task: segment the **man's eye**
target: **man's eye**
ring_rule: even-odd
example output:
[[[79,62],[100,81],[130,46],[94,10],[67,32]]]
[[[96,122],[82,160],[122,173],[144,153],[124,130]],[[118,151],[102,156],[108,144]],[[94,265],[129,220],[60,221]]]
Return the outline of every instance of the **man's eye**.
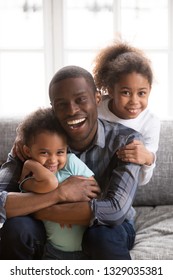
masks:
[[[55,106],[57,108],[63,108],[67,105],[64,103],[56,103]]]
[[[83,97],[78,98],[77,103],[83,103],[87,101],[87,97],[83,96]]]

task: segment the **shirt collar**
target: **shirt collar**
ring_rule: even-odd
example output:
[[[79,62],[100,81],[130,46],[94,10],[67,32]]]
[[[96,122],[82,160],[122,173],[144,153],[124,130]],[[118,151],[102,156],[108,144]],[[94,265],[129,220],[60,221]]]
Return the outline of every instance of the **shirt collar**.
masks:
[[[104,148],[105,144],[105,132],[103,123],[99,118],[98,120],[98,129],[97,131],[95,145],[101,146],[99,147]]]

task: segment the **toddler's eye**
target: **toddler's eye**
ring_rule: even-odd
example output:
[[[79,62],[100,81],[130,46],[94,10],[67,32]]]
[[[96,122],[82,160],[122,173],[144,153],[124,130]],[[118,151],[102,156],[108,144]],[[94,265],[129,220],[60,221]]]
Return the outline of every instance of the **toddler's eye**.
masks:
[[[61,155],[65,153],[62,149],[61,151],[57,151],[57,155]]]
[[[48,153],[49,152],[43,151],[39,153],[42,155],[47,155]]]

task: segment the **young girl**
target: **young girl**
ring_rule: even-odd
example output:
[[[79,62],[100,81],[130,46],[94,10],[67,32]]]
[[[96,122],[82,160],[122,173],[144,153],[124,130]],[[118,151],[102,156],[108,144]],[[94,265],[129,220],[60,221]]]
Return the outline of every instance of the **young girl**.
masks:
[[[78,158],[73,153],[67,153],[67,141],[64,132],[60,126],[51,109],[40,109],[29,115],[18,127],[18,134],[23,141],[24,145],[23,148],[25,153],[29,159],[25,161],[20,180],[20,189],[23,191],[30,191],[38,193],[45,193],[51,191],[60,186],[59,184],[72,175],[84,176],[89,178],[93,176],[93,172]],[[44,259],[84,259],[85,257],[81,250],[81,243],[84,231],[87,227],[83,226],[74,225],[70,226],[63,226],[50,221],[44,221],[47,234],[47,242],[45,248]]]
[[[95,65],[93,71],[96,86],[103,96],[102,101],[98,108],[99,117],[112,122],[118,122],[126,126],[134,129],[142,134],[143,138],[143,143],[139,141],[134,141],[130,144],[120,149],[117,154],[123,161],[141,164],[142,166],[139,178],[139,184],[142,185],[148,183],[152,176],[156,160],[156,152],[158,148],[160,128],[160,121],[155,115],[151,113],[147,107],[148,105],[148,100],[152,86],[153,79],[153,75],[149,60],[145,56],[142,51],[125,43],[118,42],[101,50],[95,58]]]

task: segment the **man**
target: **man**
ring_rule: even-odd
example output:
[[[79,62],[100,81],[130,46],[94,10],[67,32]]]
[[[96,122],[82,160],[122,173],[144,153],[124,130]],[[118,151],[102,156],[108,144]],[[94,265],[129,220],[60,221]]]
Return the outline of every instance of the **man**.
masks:
[[[118,149],[136,139],[141,140],[141,136],[135,131],[118,124],[111,123],[97,119],[97,105],[100,100],[100,96],[96,90],[92,75],[84,69],[76,66],[69,66],[61,69],[57,72],[50,83],[49,90],[49,94],[52,107],[58,120],[68,136],[69,149],[88,165],[89,168],[94,172],[96,180],[101,189],[101,195],[97,199],[98,187],[94,180],[92,181],[75,177],[71,177],[63,182],[57,190],[44,195],[15,193],[18,188],[18,180],[22,165],[22,162],[11,155],[8,161],[1,170],[0,179],[0,183],[1,191],[6,190],[10,193],[2,192],[1,197],[1,218],[12,218],[6,220],[1,230],[2,246],[3,253],[2,258],[6,259],[10,258],[17,259],[32,259],[41,258],[43,247],[45,240],[45,232],[42,224],[40,220],[49,220],[57,222],[61,224],[80,224],[89,225],[83,239],[83,251],[87,254],[89,259],[130,259],[129,251],[132,247],[134,242],[135,234],[132,223],[134,216],[134,211],[131,206],[133,202],[137,187],[138,177],[140,166],[135,164],[122,162],[116,155]],[[18,144],[13,151],[21,157],[23,153],[22,146]],[[30,216],[24,216],[34,212],[36,220]],[[5,245],[11,248],[5,253]]]

